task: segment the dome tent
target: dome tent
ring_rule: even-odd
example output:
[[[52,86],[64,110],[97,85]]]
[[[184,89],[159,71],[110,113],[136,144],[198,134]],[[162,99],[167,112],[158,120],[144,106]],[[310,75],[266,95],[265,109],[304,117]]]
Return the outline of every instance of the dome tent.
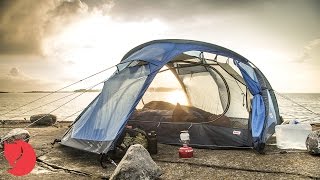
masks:
[[[117,66],[116,72],[105,81],[102,91],[76,119],[74,123],[61,139],[61,144],[79,149],[97,153],[105,153],[112,149],[115,141],[119,136],[137,107],[150,85],[158,74],[168,70],[177,78],[188,100],[189,105],[213,114],[204,122],[173,122],[163,121],[151,118],[150,122],[131,122],[149,130],[152,129],[157,131],[159,142],[171,144],[179,144],[179,136],[180,130],[189,129],[191,146],[211,148],[224,147],[238,147],[253,148],[259,151],[263,150],[267,140],[274,132],[275,125],[280,124],[280,118],[276,98],[270,84],[260,70],[244,57],[228,49],[216,45],[198,41],[173,39],[175,40],[156,40],[140,45],[128,52]],[[211,123],[222,117],[228,117],[231,122],[241,122],[242,126],[233,126],[225,127]],[[213,94],[218,94],[220,103],[210,101]],[[214,109],[222,109],[215,117]],[[218,57],[226,58],[225,62],[218,61]],[[199,56],[193,56],[191,52],[199,52]],[[210,59],[205,57],[205,55],[214,57]],[[163,67],[168,67],[164,71]]]

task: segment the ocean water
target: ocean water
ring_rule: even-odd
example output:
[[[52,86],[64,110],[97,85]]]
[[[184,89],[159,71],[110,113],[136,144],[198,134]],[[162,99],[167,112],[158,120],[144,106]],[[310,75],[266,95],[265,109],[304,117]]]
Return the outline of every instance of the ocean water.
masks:
[[[98,92],[82,93],[56,93],[48,96],[39,100],[38,99],[48,94],[45,93],[0,93],[0,120],[22,120],[24,119],[29,120],[31,115],[43,113],[50,113],[56,115],[59,121],[71,121],[75,119],[80,113],[98,94]],[[25,104],[29,104],[25,106]]]
[[[42,113],[51,113],[57,116],[59,121],[73,121],[88,104],[99,94],[98,92],[82,93],[56,93],[49,96],[33,102],[31,102],[46,95],[45,93],[0,93],[0,120],[22,120],[24,119],[29,120],[31,115]],[[320,94],[281,94],[281,96],[277,95],[278,104],[279,104],[280,115],[286,120],[291,120],[295,119],[304,122],[320,122]],[[163,99],[163,100],[171,102],[175,104],[181,96],[181,93],[177,92],[159,92],[159,100]],[[310,112],[302,107],[305,107],[314,112],[319,113],[317,115]],[[300,105],[298,105],[290,101],[292,100]],[[184,104],[184,101],[179,103]],[[285,96],[286,98],[280,97]],[[26,104],[29,105],[22,106]]]
[[[277,95],[277,99],[279,106],[280,115],[286,120],[297,120],[303,122],[320,122],[320,93],[310,93],[306,94],[298,93],[294,93],[290,94],[283,94]],[[297,103],[295,103],[291,102],[290,100],[292,100]],[[285,98],[281,97],[283,96],[287,97]],[[289,100],[285,99],[287,98],[291,99]],[[310,111],[306,110],[309,109]]]

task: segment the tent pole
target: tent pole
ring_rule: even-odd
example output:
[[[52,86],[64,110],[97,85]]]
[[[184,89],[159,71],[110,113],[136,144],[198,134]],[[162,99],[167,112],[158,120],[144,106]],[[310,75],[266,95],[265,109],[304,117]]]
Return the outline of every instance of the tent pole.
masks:
[[[190,100],[189,94],[187,92],[186,88],[181,79],[178,75],[174,68],[171,67],[173,67],[172,63],[167,63],[167,66],[174,75],[178,81],[182,88],[186,96],[187,100],[189,106],[192,106],[192,104]]]

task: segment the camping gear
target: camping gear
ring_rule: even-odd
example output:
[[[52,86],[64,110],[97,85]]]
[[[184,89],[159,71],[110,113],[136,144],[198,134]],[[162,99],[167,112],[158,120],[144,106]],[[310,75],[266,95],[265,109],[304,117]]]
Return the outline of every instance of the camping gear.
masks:
[[[193,156],[193,152],[194,152],[192,147],[190,147],[186,144],[183,145],[183,146],[179,148],[179,157],[182,158],[192,158]]]
[[[189,144],[190,140],[189,134],[188,131],[184,130],[186,131],[181,131],[180,136],[180,141],[184,144]]]
[[[147,132],[157,130],[157,141],[161,143],[180,145],[181,143],[179,139],[180,131],[187,129],[192,139],[191,147],[213,148],[253,148],[262,152],[266,142],[274,132],[275,125],[281,123],[277,102],[273,89],[264,75],[254,64],[244,57],[230,50],[220,46],[198,41],[176,40],[156,40],[140,45],[128,52],[117,66],[116,71],[105,82],[101,92],[76,119],[74,123],[61,139],[61,144],[72,147],[96,153],[105,153],[115,148],[115,142],[119,137],[126,124],[130,123],[133,127],[139,127]],[[157,93],[171,88],[152,88],[153,84],[170,85],[169,80],[175,80],[179,86],[179,91],[184,93],[188,106],[198,109],[188,113],[188,118],[179,118],[172,122],[164,116],[155,116],[144,121],[129,120],[132,114],[136,111],[139,104],[145,104],[146,100],[145,96],[151,91]],[[205,122],[193,122],[200,109],[211,114]],[[229,117],[224,123],[213,124],[223,117]],[[173,78],[160,76],[168,72]],[[154,95],[149,97],[156,98],[161,96]],[[185,114],[179,110],[180,114]]]
[[[158,142],[157,144],[157,136],[155,131],[152,131],[148,133],[148,150],[150,154],[157,154],[158,151],[157,146]]]
[[[316,130],[318,131],[314,131],[308,135],[306,142],[306,146],[309,153],[313,155],[320,155],[320,130]]]
[[[118,139],[115,143],[115,146],[113,150],[108,152],[109,153],[100,153],[103,154],[108,154],[106,155],[113,159],[122,159],[122,158],[131,145],[138,144],[142,145],[145,149],[146,148],[149,146],[148,143],[148,137],[146,133],[142,130],[138,128],[133,128],[129,126],[127,126],[121,134]]]
[[[275,129],[276,135],[277,147],[281,149],[297,149],[306,150],[307,148],[305,143],[308,135],[312,132],[312,128],[310,124],[305,124],[299,123],[301,124],[293,124],[277,125]]]

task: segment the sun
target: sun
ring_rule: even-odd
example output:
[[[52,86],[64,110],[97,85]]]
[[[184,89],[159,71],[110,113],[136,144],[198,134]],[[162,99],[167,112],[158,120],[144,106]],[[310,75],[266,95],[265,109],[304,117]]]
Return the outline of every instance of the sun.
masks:
[[[177,90],[169,92],[168,92],[166,96],[165,97],[165,101],[168,102],[172,104],[176,104],[178,103],[182,105],[188,105],[187,99],[183,91],[181,90]]]

